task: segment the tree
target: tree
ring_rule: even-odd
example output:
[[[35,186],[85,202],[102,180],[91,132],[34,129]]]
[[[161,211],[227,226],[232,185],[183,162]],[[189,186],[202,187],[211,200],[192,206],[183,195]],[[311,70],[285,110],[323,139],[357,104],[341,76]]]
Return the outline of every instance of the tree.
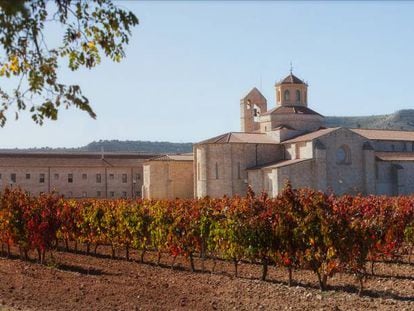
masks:
[[[121,61],[125,56],[124,48],[129,43],[132,27],[138,24],[138,19],[133,13],[117,7],[109,0],[0,0],[0,55],[0,77],[10,78],[15,87],[9,92],[0,87],[0,126],[4,126],[7,120],[6,114],[9,109],[14,108],[16,119],[23,110],[29,110],[34,121],[42,125],[45,119],[57,120],[59,108],[74,107],[86,112],[94,119],[96,116],[89,102],[78,85],[66,85],[58,78],[59,68],[65,61],[70,70],[75,71],[81,68],[91,69],[100,63],[102,54],[116,62]],[[51,46],[51,42],[46,39],[51,28],[62,30],[62,40],[55,46]]]

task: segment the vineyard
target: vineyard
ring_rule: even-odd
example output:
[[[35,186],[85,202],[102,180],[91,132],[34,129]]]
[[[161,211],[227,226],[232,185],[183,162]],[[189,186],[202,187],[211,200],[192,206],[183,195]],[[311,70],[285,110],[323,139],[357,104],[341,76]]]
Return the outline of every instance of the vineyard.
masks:
[[[277,198],[270,198],[265,194],[255,195],[250,189],[246,197],[211,199],[158,201],[144,200],[66,200],[54,195],[43,194],[38,197],[33,197],[18,189],[6,189],[0,198],[0,236],[2,256],[10,256],[13,249],[17,249],[22,260],[28,260],[34,255],[40,263],[45,263],[46,254],[52,255],[59,247],[75,253],[82,246],[87,254],[97,253],[101,247],[109,248],[113,258],[122,251],[126,260],[131,260],[130,252],[139,253],[138,261],[143,263],[150,259],[160,264],[162,257],[169,256],[173,268],[177,258],[184,258],[190,270],[195,271],[195,259],[200,263],[198,269],[204,272],[206,260],[213,261],[212,271],[217,261],[232,262],[235,277],[239,272],[240,262],[249,262],[261,266],[260,278],[266,281],[270,265],[285,268],[289,286],[293,284],[295,277],[294,272],[302,269],[313,272],[321,290],[328,289],[330,279],[337,273],[349,273],[356,277],[361,295],[367,275],[375,274],[375,264],[381,261],[400,260],[404,255],[410,263],[414,242],[414,197],[350,196],[335,196],[307,189],[293,189],[289,184]]]

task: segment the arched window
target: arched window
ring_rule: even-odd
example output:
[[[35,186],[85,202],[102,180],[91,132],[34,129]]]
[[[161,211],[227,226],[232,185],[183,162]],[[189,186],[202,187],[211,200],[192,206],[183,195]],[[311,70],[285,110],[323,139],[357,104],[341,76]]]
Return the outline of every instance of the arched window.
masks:
[[[219,169],[217,161],[215,164],[215,179],[219,179]]]
[[[346,145],[343,145],[337,149],[336,156],[336,160],[337,164],[351,164],[351,152],[350,148]]]
[[[289,101],[290,99],[290,94],[289,90],[285,90],[284,93],[284,99],[285,101]]]
[[[299,102],[301,101],[301,95],[300,90],[296,90],[296,101]]]

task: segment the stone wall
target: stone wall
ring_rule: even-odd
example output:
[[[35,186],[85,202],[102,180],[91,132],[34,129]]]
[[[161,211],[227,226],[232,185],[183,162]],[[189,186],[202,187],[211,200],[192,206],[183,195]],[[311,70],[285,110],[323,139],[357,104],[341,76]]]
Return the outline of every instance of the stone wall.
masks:
[[[281,145],[271,144],[230,143],[228,144],[199,144],[194,147],[196,166],[195,188],[197,197],[203,197],[207,195],[214,197],[220,197],[224,195],[245,195],[248,183],[247,168],[282,159],[283,157],[283,149]]]
[[[308,132],[313,131],[318,129],[322,126],[323,122],[323,117],[319,115],[307,114],[299,115],[301,114],[279,114],[275,113],[270,115],[271,127],[272,129],[278,127],[282,125],[288,126],[294,129],[304,132]]]
[[[301,162],[289,165],[274,169],[273,172],[274,185],[273,189],[272,196],[275,196],[282,191],[287,181],[291,183],[294,188],[316,188],[315,169],[315,160],[310,159]]]
[[[374,171],[374,153],[363,149],[363,146],[367,139],[345,128],[341,128],[324,136],[320,137],[320,141],[326,146],[326,165],[327,187],[333,190],[336,194],[349,193],[367,193],[371,189],[366,189],[367,183],[375,183],[374,176],[372,173],[368,181],[365,177],[367,173]],[[349,147],[350,157],[349,162],[345,163],[338,163],[337,153],[339,148],[343,146]]]
[[[376,161],[376,185],[377,193],[383,195],[406,195],[414,193],[414,162],[410,161]]]
[[[159,160],[154,160],[144,163],[144,174],[143,197],[149,199],[164,199],[187,198],[193,198],[194,196],[193,180],[194,176],[193,167],[193,161]]]

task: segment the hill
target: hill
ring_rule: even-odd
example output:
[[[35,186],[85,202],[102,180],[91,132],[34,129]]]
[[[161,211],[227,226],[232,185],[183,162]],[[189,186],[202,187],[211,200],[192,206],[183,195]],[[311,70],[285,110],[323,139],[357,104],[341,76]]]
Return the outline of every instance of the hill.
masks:
[[[338,127],[357,128],[378,129],[401,130],[414,131],[414,109],[408,109],[406,110],[400,110],[394,113],[386,115],[361,116],[349,117],[339,117],[329,116],[325,117],[325,127]]]
[[[180,143],[162,142],[140,141],[130,141],[108,140],[102,140],[90,143],[87,145],[79,148],[78,151],[98,152],[102,150],[102,149],[108,152],[115,152],[119,151],[126,152],[134,152],[157,153],[183,153],[192,152],[192,143]]]
[[[173,153],[183,153],[192,152],[192,143],[153,142],[151,141],[131,141],[109,140],[99,140],[78,148],[47,148],[14,149],[13,151],[17,151],[60,152],[100,152],[102,149],[107,152],[139,152],[156,154]],[[348,117],[334,116],[326,116],[324,126],[329,127],[363,128],[372,129],[380,129],[401,130],[414,131],[414,109],[408,109],[404,110],[400,110],[394,113],[385,115],[361,116]]]

